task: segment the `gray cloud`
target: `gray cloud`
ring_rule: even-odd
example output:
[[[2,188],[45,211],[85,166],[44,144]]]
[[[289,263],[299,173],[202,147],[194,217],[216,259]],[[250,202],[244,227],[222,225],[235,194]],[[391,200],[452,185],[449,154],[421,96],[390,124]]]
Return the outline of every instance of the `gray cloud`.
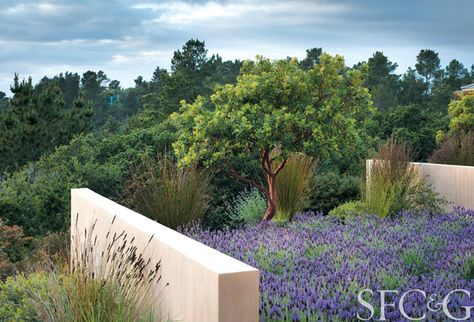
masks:
[[[225,59],[252,58],[258,53],[274,58],[290,56],[303,57],[305,49],[318,46],[332,53],[344,54],[349,64],[366,59],[376,50],[383,50],[391,60],[399,63],[401,72],[414,63],[417,52],[422,48],[431,48],[439,51],[444,65],[452,58],[460,59],[466,66],[474,63],[474,42],[468,40],[474,14],[474,2],[470,0],[459,0],[455,2],[432,0],[359,0],[273,1],[269,0],[217,1],[182,1],[82,0],[4,0],[0,16],[0,89],[6,91],[15,71],[25,76],[32,75],[37,82],[44,74],[51,75],[67,70],[83,72],[89,69],[103,69],[111,78],[118,78],[125,86],[132,86],[134,77],[141,75],[148,78],[157,65],[168,67],[172,53],[191,37],[205,40],[211,52],[221,53]]]

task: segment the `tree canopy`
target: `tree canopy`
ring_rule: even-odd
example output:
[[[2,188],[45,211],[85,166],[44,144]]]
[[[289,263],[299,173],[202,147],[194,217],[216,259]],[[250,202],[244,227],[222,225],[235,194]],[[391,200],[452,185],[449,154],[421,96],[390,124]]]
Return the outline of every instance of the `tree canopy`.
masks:
[[[200,96],[192,103],[183,102],[179,113],[172,114],[172,119],[178,131],[178,138],[173,147],[181,165],[187,165],[201,160],[206,166],[219,164],[229,171],[235,178],[255,186],[267,196],[268,206],[264,219],[269,220],[275,215],[275,178],[284,166],[289,155],[295,152],[302,152],[312,156],[324,157],[337,152],[344,146],[354,144],[358,135],[357,118],[366,117],[371,110],[370,96],[367,89],[362,86],[363,76],[362,71],[346,69],[342,56],[332,57],[326,54],[321,54],[319,63],[309,70],[302,69],[296,59],[272,61],[258,56],[256,62],[245,61],[236,85],[228,84],[217,88],[208,100]],[[266,185],[237,171],[238,162],[250,156],[258,160],[266,178]]]
[[[71,108],[66,108],[66,102],[57,81],[47,84],[39,94],[35,96],[31,78],[27,80],[20,81],[16,74],[14,83],[10,90],[15,94],[0,114],[0,162],[0,173],[14,170],[32,160],[36,160],[45,153],[50,152],[58,145],[67,143],[76,134],[90,131],[92,127],[91,119],[93,112],[91,107],[78,97]]]

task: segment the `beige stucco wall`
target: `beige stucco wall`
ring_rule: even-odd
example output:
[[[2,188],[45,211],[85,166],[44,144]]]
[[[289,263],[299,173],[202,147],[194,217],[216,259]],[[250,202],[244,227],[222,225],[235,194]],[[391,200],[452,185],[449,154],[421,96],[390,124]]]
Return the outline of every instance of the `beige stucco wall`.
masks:
[[[427,163],[411,163],[419,169],[420,175],[424,177],[428,183],[432,184],[432,189],[447,199],[449,203],[445,206],[446,210],[450,210],[455,206],[461,206],[467,208],[474,209],[474,167]],[[370,177],[370,165],[373,160],[367,160],[366,164],[367,176]]]
[[[112,233],[126,231],[129,236],[135,236],[135,244],[139,250],[144,247],[153,234],[153,239],[146,249],[146,256],[162,260],[161,274],[163,283],[170,283],[162,290],[162,294],[155,294],[161,310],[168,317],[174,320],[211,322],[218,321],[224,322],[241,321],[258,321],[259,290],[258,285],[259,276],[258,270],[181,234],[95,193],[88,189],[72,189],[71,196],[71,235],[76,234],[91,226],[92,222],[97,219],[95,234],[99,236],[99,242],[105,242],[105,236],[110,227],[111,220],[116,216],[112,229]],[[78,219],[76,227],[76,215]]]

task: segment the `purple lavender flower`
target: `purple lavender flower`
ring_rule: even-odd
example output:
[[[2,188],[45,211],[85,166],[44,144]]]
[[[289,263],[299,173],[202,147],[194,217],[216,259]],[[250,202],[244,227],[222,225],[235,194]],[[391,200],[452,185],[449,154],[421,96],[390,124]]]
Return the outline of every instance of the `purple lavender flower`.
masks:
[[[451,213],[432,216],[405,211],[396,219],[381,219],[376,217],[358,218],[343,224],[330,217],[309,213],[299,215],[294,221],[284,226],[267,224],[228,231],[207,231],[195,226],[183,233],[220,251],[260,269],[260,316],[262,321],[338,321],[357,320],[356,313],[366,314],[357,299],[358,293],[364,289],[374,290],[373,296],[366,298],[376,307],[380,302],[380,295],[376,289],[394,289],[400,293],[387,296],[387,301],[398,301],[404,290],[421,289],[428,295],[444,296],[452,290],[462,288],[474,294],[474,280],[471,274],[474,252],[474,211],[458,208]],[[446,319],[442,312],[432,312],[426,309],[427,300],[417,293],[410,293],[406,298],[405,311],[413,316],[420,316],[425,313],[428,320],[441,320]],[[470,299],[460,294],[453,294],[447,307],[454,316],[463,316],[463,306],[474,306],[474,296]],[[393,322],[405,320],[397,308],[386,309],[386,318]]]

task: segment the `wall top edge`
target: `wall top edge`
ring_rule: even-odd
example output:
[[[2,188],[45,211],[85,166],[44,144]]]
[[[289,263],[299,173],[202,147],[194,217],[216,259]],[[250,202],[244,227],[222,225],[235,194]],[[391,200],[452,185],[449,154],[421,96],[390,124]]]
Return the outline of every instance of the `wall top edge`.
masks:
[[[91,203],[94,207],[110,213],[116,216],[116,221],[124,222],[128,224],[150,236],[152,235],[161,242],[178,252],[182,253],[188,258],[204,266],[218,274],[228,274],[244,272],[258,271],[257,269],[221,252],[201,243],[140,214],[117,203],[87,188],[73,188],[71,192],[72,199],[78,197]]]
[[[438,166],[443,167],[458,168],[462,168],[472,170],[474,171],[474,166],[456,165],[446,164],[442,164],[423,162],[409,162],[412,164],[422,166]],[[371,162],[377,159],[366,159],[366,162]]]

